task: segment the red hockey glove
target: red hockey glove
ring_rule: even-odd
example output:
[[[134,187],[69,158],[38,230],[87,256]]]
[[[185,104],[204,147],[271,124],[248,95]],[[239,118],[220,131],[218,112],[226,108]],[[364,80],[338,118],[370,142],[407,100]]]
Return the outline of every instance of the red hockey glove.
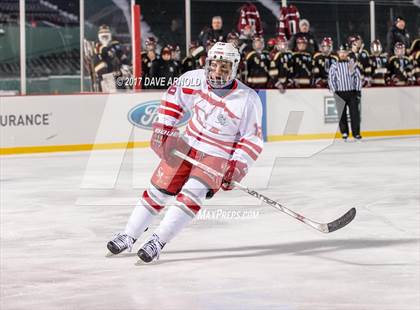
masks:
[[[162,159],[168,160],[172,156],[170,152],[176,147],[179,135],[179,130],[172,126],[168,126],[154,122],[153,127],[153,132],[150,143],[153,151]]]
[[[232,190],[233,188],[232,182],[239,182],[244,178],[248,171],[247,166],[245,163],[235,160],[230,160],[228,163],[228,168],[224,176],[221,186],[224,191]]]

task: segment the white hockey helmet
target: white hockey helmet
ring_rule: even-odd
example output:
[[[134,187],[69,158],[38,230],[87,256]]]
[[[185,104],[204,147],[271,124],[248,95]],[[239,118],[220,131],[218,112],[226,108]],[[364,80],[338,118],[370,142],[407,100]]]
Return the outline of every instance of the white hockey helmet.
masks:
[[[239,52],[232,43],[218,42],[208,51],[206,62],[205,70],[207,82],[214,88],[222,88],[227,86],[232,83],[236,76],[240,60],[240,56]],[[230,72],[226,72],[220,77],[214,78],[214,69],[215,71],[214,65],[219,61],[229,63],[231,63]]]

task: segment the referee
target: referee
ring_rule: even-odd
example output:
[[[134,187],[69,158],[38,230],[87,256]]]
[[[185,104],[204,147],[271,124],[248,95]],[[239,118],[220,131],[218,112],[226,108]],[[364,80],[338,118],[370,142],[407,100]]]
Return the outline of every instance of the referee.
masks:
[[[346,142],[349,134],[347,110],[347,106],[349,107],[351,123],[351,128],[353,136],[357,141],[361,141],[360,128],[360,109],[361,89],[362,85],[360,72],[355,62],[349,58],[349,49],[347,44],[342,44],[339,48],[337,52],[339,60],[331,65],[329,72],[328,82],[330,91],[332,91],[336,98],[337,111],[341,116],[339,124],[340,130],[343,138]]]

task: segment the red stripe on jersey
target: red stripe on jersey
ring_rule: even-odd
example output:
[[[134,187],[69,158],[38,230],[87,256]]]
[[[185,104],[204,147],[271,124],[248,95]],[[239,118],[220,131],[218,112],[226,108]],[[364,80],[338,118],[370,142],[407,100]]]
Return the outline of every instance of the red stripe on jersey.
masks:
[[[197,91],[197,92],[203,100],[205,100],[209,103],[217,107],[223,108],[225,112],[227,112],[229,117],[239,119],[234,113],[227,108],[224,102],[220,101],[217,100],[213,98],[207,93],[205,93],[200,90]]]
[[[159,108],[158,113],[171,116],[177,119],[179,119],[181,115],[179,112],[176,112],[162,108]]]
[[[197,90],[192,89],[188,88],[182,88],[182,92],[185,94],[193,95],[193,94],[197,93]]]
[[[212,142],[205,140],[203,140],[203,137],[201,137],[197,134],[191,131],[189,127],[186,128],[186,133],[191,136],[204,143],[210,145],[217,147],[222,150],[228,154],[232,154],[233,152],[233,150],[228,149],[224,147],[217,143]]]
[[[158,212],[164,208],[164,206],[160,205],[151,198],[146,189],[143,193],[143,199],[149,206],[153,208]]]
[[[257,156],[248,146],[244,145],[238,145],[240,146],[236,149],[240,149],[247,153],[254,161],[257,159]]]
[[[162,100],[161,103],[161,105],[166,107],[171,108],[180,112],[181,114],[183,111],[183,110],[181,106],[177,105],[177,104]]]
[[[262,152],[262,148],[259,146],[250,141],[243,138],[239,142],[246,144],[251,147],[255,149],[254,150],[258,153],[261,153]]]
[[[210,140],[216,143],[218,143],[225,146],[230,147],[235,147],[235,142],[228,142],[214,138],[203,133],[198,129],[196,127],[192,121],[191,120],[188,124],[189,127],[193,130],[198,133],[205,138]]]
[[[199,205],[196,204],[193,200],[181,193],[180,192],[177,196],[176,200],[182,203],[188,208],[195,214],[199,212],[200,208],[201,209]]]

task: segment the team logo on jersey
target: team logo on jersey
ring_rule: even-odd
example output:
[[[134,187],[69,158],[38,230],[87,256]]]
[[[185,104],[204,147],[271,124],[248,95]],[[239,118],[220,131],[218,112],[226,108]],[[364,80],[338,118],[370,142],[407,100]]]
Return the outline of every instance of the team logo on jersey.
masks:
[[[140,104],[136,106],[129,111],[127,116],[130,123],[137,127],[144,129],[151,130],[152,128],[152,124],[157,120],[158,116],[158,111],[160,104],[160,100],[151,100],[153,101],[148,101]],[[183,126],[188,122],[192,115],[191,111],[185,109],[182,119],[178,122],[177,127]]]
[[[220,125],[225,126],[226,124],[226,120],[227,122],[226,116],[222,114],[219,114],[217,117],[217,123],[222,124]]]

